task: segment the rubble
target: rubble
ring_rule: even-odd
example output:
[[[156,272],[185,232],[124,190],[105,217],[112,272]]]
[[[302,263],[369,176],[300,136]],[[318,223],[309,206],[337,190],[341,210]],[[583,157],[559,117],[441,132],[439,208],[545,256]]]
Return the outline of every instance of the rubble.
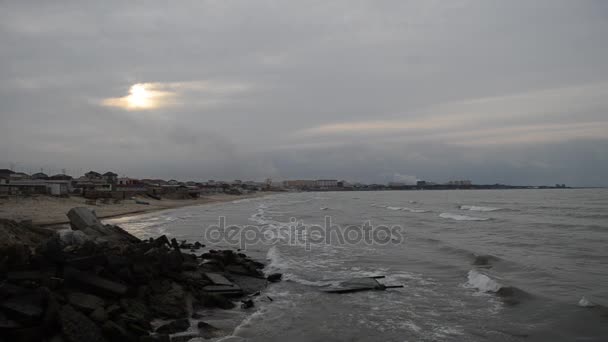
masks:
[[[52,234],[36,233],[45,238],[36,240],[37,246],[19,243],[2,247],[0,258],[0,339],[20,341],[40,341],[44,340],[73,342],[122,341],[170,341],[169,334],[179,333],[188,330],[187,334],[172,336],[171,341],[225,336],[225,332],[203,322],[198,322],[198,332],[191,333],[189,317],[201,317],[190,313],[200,308],[232,309],[241,296],[258,292],[270,281],[280,281],[280,276],[273,275],[266,280],[261,270],[264,265],[249,258],[245,255],[228,250],[210,250],[199,257],[182,251],[205,248],[201,242],[190,243],[183,241],[169,240],[166,236],[142,241],[116,226],[101,224],[93,211],[86,208],[74,208],[68,212],[71,230],[56,231]],[[150,321],[157,318],[174,320],[153,332]],[[243,308],[254,306],[250,296],[242,302]]]

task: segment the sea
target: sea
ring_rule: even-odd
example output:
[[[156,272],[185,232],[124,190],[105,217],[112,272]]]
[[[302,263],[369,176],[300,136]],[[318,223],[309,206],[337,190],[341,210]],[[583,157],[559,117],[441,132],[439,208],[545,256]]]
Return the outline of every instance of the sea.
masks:
[[[245,310],[238,308],[220,313],[208,313],[209,322],[250,341],[608,341],[608,189],[533,189],[527,190],[476,190],[282,193],[263,197],[161,211],[109,220],[143,239],[164,234],[179,240],[200,241],[209,247],[237,249],[266,264],[265,273],[283,273],[283,282],[270,284],[255,300],[256,307]],[[329,293],[324,290],[340,287],[342,280],[382,275],[381,284],[404,287],[341,294]],[[229,225],[233,234],[221,234]]]

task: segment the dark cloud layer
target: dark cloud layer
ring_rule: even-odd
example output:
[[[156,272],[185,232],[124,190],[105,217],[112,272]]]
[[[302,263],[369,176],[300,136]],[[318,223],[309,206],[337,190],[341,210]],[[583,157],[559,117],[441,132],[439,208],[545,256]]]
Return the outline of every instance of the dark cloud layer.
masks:
[[[367,182],[384,182],[413,176],[440,181],[465,177],[479,183],[608,185],[608,63],[608,19],[608,8],[603,1],[546,0],[542,1],[218,1],[179,2],[155,1],[114,2],[38,1],[2,1],[0,9],[0,166],[32,171],[43,167],[50,172],[65,168],[75,174],[90,169],[111,169],[130,176],[190,179],[341,178]],[[145,83],[168,94],[155,108],[136,109],[107,104],[128,95],[131,85]]]

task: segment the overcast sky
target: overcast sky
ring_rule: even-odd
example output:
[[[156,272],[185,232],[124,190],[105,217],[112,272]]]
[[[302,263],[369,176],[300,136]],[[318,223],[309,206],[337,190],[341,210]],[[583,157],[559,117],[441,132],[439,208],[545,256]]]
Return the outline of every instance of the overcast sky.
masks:
[[[608,1],[565,0],[335,1],[228,1],[16,1],[0,0],[0,168],[57,173],[64,168],[74,175],[90,170],[115,170],[119,175],[201,180],[331,178],[368,182],[471,179],[474,183],[608,185]]]

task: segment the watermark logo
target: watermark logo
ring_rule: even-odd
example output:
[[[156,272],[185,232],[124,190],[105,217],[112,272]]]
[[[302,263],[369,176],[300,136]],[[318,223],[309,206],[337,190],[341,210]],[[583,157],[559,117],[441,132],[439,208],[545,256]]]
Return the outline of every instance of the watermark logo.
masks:
[[[228,225],[226,216],[219,216],[218,223],[208,227],[205,231],[205,241],[214,244],[226,244],[245,249],[249,246],[261,245],[288,244],[292,246],[301,246],[310,251],[314,246],[322,244],[331,245],[356,245],[360,244],[377,245],[400,244],[404,239],[402,226],[397,225],[390,226],[380,225],[372,225],[370,220],[365,221],[360,225],[353,225],[343,226],[332,223],[332,216],[325,216],[323,225],[313,224],[308,225],[292,217],[288,223],[277,225],[272,224],[264,225]]]

